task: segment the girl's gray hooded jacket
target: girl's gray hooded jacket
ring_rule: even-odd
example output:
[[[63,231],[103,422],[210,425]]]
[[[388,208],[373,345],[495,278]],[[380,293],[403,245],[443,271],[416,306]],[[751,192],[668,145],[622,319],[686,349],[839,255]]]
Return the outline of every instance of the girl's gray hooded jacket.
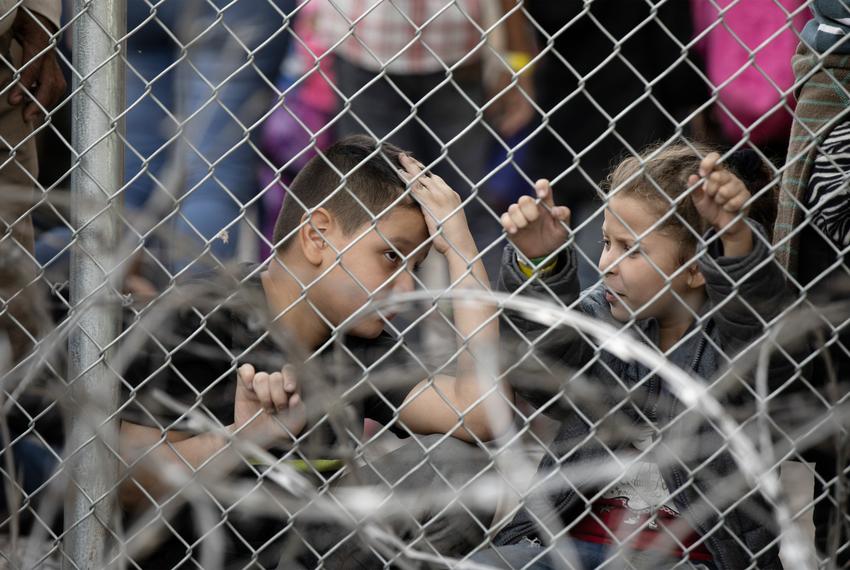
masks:
[[[531,384],[514,388],[534,405],[559,409],[560,429],[538,468],[537,481],[554,482],[557,472],[568,473],[556,490],[530,494],[525,506],[494,539],[496,546],[519,543],[525,537],[551,543],[560,535],[552,536],[544,512],[554,513],[559,519],[554,528],[566,527],[583,516],[598,490],[606,485],[586,484],[569,468],[611,458],[611,451],[627,446],[601,442],[596,436],[605,417],[623,414],[638,427],[649,419],[661,432],[661,438],[675,436],[677,425],[687,416],[692,422],[696,413],[682,415],[683,407],[671,397],[660,379],[640,364],[623,361],[595,347],[571,330],[554,329],[511,315],[510,319],[531,344],[527,348],[573,370],[580,370],[599,386],[608,404],[602,414],[579,412],[574,402],[552,407],[552,393],[538,390]],[[704,539],[718,569],[781,568],[770,510],[759,493],[750,493],[719,432],[703,421],[686,457],[674,460],[671,467],[662,467],[662,476],[680,513]],[[680,344],[666,357],[681,368],[709,381],[728,366],[729,360],[762,335],[767,324],[792,302],[782,271],[773,261],[761,231],[755,231],[753,252],[742,258],[721,257],[722,245],[710,232],[706,237],[708,247],[698,264],[706,282],[707,302]],[[599,285],[580,294],[573,248],[562,254],[557,272],[542,279],[527,279],[517,268],[514,248],[506,247],[499,279],[499,289],[549,300],[611,322],[610,308]],[[752,405],[746,386],[723,396],[722,404],[732,407]],[[638,334],[651,343],[658,343],[657,323],[653,318],[635,323]],[[788,379],[793,369],[787,361],[771,365],[770,383],[773,387]],[[711,504],[710,493],[733,490],[733,498],[721,504]],[[534,501],[545,501],[546,509],[537,509]],[[708,516],[694,516],[701,511]]]

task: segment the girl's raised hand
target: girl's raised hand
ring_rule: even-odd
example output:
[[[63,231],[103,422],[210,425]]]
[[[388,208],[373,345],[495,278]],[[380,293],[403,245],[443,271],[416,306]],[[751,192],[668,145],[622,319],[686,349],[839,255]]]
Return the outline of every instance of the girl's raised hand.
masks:
[[[568,232],[565,226],[569,224],[571,213],[567,207],[554,205],[551,186],[548,180],[542,179],[534,183],[538,201],[530,196],[522,196],[517,203],[512,204],[499,220],[514,246],[528,258],[536,258],[546,256],[555,251],[567,240]]]
[[[731,172],[717,164],[720,158],[719,153],[711,152],[700,162],[699,175],[690,175],[688,182],[689,186],[697,185],[701,177],[705,179],[702,185],[695,187],[691,198],[699,214],[719,232],[724,246],[724,255],[737,256],[747,254],[752,249],[752,232],[744,219],[747,210],[744,206],[752,196],[742,181]]]

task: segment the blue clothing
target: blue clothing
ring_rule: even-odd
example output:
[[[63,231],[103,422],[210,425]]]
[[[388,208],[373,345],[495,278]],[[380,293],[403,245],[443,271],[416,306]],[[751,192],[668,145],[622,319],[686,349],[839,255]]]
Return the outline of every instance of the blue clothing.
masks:
[[[165,201],[167,211],[156,214],[156,222],[169,215],[180,239],[173,242],[181,247],[172,260],[162,260],[166,266],[178,271],[200,255],[208,243],[212,254],[222,261],[232,260],[239,245],[235,222],[259,189],[255,173],[261,157],[251,142],[253,131],[277,94],[273,87],[291,35],[286,14],[293,12],[295,0],[223,0],[205,1],[165,0],[154,7],[142,0],[128,1],[128,24],[126,85],[127,100],[124,203],[130,216],[150,205],[153,198]],[[70,241],[71,233],[65,226],[43,234],[35,251],[41,265],[64,262],[64,256],[56,258]],[[134,229],[144,236],[150,229],[150,222]],[[176,176],[166,175],[165,166],[177,167]],[[227,229],[227,239],[218,237]]]
[[[46,447],[34,438],[25,437],[18,440],[10,446],[18,483],[23,494],[20,498],[20,502],[37,500],[39,490],[48,482],[58,466],[57,454]],[[6,495],[6,485],[0,483],[0,513],[4,514],[8,513],[8,503]],[[0,450],[0,466],[4,460],[3,455],[8,450]]]

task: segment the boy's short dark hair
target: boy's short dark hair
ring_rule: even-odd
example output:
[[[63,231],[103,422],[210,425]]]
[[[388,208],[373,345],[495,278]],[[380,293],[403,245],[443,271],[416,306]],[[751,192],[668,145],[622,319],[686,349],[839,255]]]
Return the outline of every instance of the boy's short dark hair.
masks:
[[[311,159],[299,173],[290,186],[275,224],[273,238],[277,251],[284,251],[288,248],[305,212],[320,204],[335,216],[343,231],[348,234],[372,220],[403,194],[406,184],[396,171],[402,167],[398,159],[403,150],[389,143],[378,143],[367,135],[353,135],[340,140]],[[407,207],[419,207],[409,195],[398,204]],[[346,175],[344,186],[340,175]]]

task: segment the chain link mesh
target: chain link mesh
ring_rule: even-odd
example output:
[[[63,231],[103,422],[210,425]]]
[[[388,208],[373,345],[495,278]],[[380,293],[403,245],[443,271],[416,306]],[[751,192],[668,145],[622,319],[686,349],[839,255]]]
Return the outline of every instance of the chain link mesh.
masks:
[[[0,179],[3,185],[0,245],[0,568],[309,568],[834,568],[850,561],[847,494],[848,214],[846,128],[850,81],[842,38],[850,9],[840,0],[704,0],[551,2],[468,0],[137,0],[64,2],[57,0],[0,1]],[[706,156],[717,149],[717,172],[733,173],[749,192],[717,232],[697,204],[712,176]],[[744,255],[724,257],[737,234],[752,236]],[[552,221],[532,240],[523,226],[538,217]],[[678,152],[673,174],[654,166]],[[685,243],[675,261],[662,246]]]

